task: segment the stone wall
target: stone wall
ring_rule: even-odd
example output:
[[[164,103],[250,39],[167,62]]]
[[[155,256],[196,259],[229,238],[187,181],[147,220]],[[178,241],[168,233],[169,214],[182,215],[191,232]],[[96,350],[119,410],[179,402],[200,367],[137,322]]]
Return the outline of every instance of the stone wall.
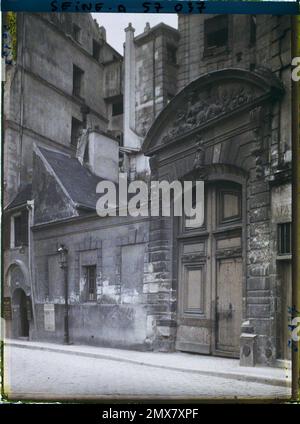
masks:
[[[37,294],[38,338],[60,342],[63,334],[63,306],[64,302],[63,287],[63,276],[62,271],[59,267],[57,248],[61,243],[68,247],[68,267],[70,314],[70,338],[75,343],[83,343],[143,349],[148,349],[151,343],[152,328],[149,324],[149,307],[147,298],[149,290],[149,281],[153,272],[149,260],[148,244],[149,238],[149,219],[111,218],[92,217],[88,218],[77,219],[72,222],[34,229],[35,273],[35,282]],[[93,302],[88,302],[85,296],[85,281],[83,271],[83,267],[89,265],[97,265],[97,300]],[[55,329],[51,331],[45,331],[44,314],[44,303],[55,305]]]

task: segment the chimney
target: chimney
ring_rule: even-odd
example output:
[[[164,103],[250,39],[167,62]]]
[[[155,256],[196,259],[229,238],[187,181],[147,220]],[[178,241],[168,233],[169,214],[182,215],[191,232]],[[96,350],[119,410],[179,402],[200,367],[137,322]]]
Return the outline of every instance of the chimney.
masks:
[[[107,135],[95,130],[89,130],[88,151],[88,161],[90,169],[94,174],[103,179],[118,183],[119,171],[119,146],[118,142]]]
[[[151,29],[150,24],[149,22],[146,22],[146,25],[144,29],[144,33],[148,33]]]
[[[102,25],[99,29],[100,33],[100,36],[102,40],[106,41],[106,30]]]
[[[125,58],[124,97],[124,146],[130,148],[139,149],[141,146],[141,140],[135,132],[135,74],[136,66],[135,59],[135,55],[134,34],[135,30],[130,22],[125,30],[126,35],[125,48],[124,54]]]

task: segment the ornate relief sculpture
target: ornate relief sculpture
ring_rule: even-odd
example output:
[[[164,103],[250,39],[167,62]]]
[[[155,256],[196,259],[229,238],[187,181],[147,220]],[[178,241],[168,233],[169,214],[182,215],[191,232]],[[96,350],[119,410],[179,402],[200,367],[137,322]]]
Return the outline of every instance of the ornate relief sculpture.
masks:
[[[215,118],[239,108],[243,105],[252,101],[256,94],[254,88],[248,88],[240,84],[228,84],[225,87],[215,86],[204,91],[194,92],[190,93],[187,104],[184,108],[180,109],[177,113],[174,121],[166,133],[161,140],[165,143],[175,137],[182,135]]]

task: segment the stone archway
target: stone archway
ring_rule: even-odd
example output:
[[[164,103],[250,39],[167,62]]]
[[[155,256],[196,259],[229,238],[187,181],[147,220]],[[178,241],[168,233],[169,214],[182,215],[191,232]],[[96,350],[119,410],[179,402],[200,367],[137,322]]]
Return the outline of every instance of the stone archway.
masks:
[[[22,337],[29,338],[30,334],[30,322],[32,318],[31,303],[31,293],[29,283],[29,275],[26,265],[18,260],[10,265],[6,273],[6,278],[8,294],[10,293],[12,314],[11,319],[10,329],[9,333],[11,337],[17,338]]]

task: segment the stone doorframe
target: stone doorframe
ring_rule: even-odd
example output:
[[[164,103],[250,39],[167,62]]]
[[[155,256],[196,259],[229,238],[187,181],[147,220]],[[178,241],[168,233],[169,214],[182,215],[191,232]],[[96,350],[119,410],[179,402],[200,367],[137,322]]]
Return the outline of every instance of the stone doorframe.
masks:
[[[19,336],[19,325],[18,304],[14,303],[14,296],[18,290],[22,290],[27,298],[31,296],[30,281],[29,273],[28,269],[26,265],[23,261],[17,259],[11,262],[4,273],[4,295],[11,298],[12,312],[12,322],[10,328],[11,328],[10,333],[11,332],[10,336],[17,337]],[[15,270],[16,276],[12,280],[12,274]]]
[[[269,233],[270,190],[268,176],[271,164],[271,150],[276,148],[272,135],[272,121],[276,113],[276,105],[283,94],[283,89],[279,80],[268,70],[256,73],[238,69],[226,69],[201,76],[186,87],[175,97],[159,115],[146,136],[143,147],[144,153],[149,157],[153,180],[179,180],[190,174],[199,174],[204,180],[223,179],[239,182],[244,187],[246,222],[246,235],[244,239],[244,251],[246,255],[247,271],[244,275],[243,294],[243,317],[249,320],[257,336],[258,350],[257,355],[258,361],[263,363],[271,361],[275,355],[276,335],[271,323],[275,313],[272,307],[272,288],[269,284],[269,276],[273,272],[269,239],[264,235]],[[172,218],[152,218],[150,228],[149,260],[160,255],[160,289],[156,301],[156,332],[153,342],[154,349],[165,350],[173,350],[176,331],[176,315],[177,283],[174,268],[176,261],[173,250],[174,238],[174,224]]]

